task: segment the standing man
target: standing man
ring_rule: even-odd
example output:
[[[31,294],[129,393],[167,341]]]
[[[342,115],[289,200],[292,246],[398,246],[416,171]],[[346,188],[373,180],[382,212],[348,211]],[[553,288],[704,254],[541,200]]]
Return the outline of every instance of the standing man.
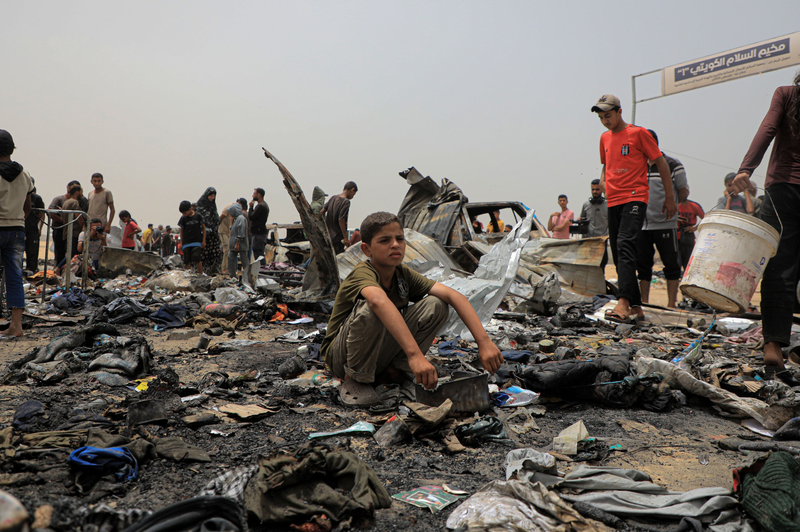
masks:
[[[350,202],[354,197],[359,189],[354,181],[348,181],[344,186],[343,192],[341,194],[331,197],[320,213],[325,216],[325,220],[334,249],[335,255],[343,252],[350,244],[347,227],[350,206]]]
[[[73,229],[70,250],[70,256],[66,257],[67,240],[69,232],[66,226],[62,230],[62,239],[64,243],[65,255],[66,262],[69,262],[74,256],[78,254],[78,240],[80,231],[83,229],[85,222],[83,217],[76,213],[72,213]],[[83,197],[81,186],[77,184],[71,187],[68,192],[67,197],[62,206],[63,210],[74,211],[82,210],[80,204],[80,198]],[[65,214],[61,216],[66,221],[69,215]]]
[[[665,199],[665,191],[656,166],[650,163],[647,176],[650,190],[650,194],[645,221],[639,236],[637,267],[640,291],[643,303],[648,303],[654,262],[655,246],[663,264],[663,271],[667,284],[668,308],[676,308],[678,287],[681,276],[681,269],[677,234],[678,214],[668,218],[663,214],[663,206]],[[663,153],[671,175],[673,197],[677,197],[679,202],[683,202],[689,196],[689,188],[684,167],[680,161]],[[652,129],[648,131],[658,146],[658,137]]]
[[[703,219],[705,215],[703,208],[697,203],[687,198],[679,204],[678,225],[678,238],[680,259],[683,271],[687,268],[696,240],[695,234],[699,220]]]
[[[59,213],[50,213],[52,232],[52,237],[54,252],[54,264],[57,265],[65,258],[66,252],[66,243],[64,238],[63,227],[66,219]],[[78,181],[74,180],[67,183],[67,193],[63,195],[59,195],[54,198],[48,207],[51,210],[62,210],[64,202],[71,197],[70,189],[75,186],[81,186]]]
[[[552,214],[548,221],[548,230],[552,232],[554,238],[563,239],[569,239],[569,228],[574,218],[574,212],[568,209],[567,210],[568,198],[565,194],[558,195],[558,203],[562,211],[557,211]]]
[[[161,254],[161,246],[162,240],[163,226],[159,225],[158,227],[153,229],[152,244],[152,251],[160,256]]]
[[[26,269],[30,272],[34,273],[38,271],[38,262],[40,242],[40,236],[45,216],[43,212],[34,212],[32,209],[25,219],[25,241]],[[31,180],[34,185],[33,191],[31,195],[31,208],[44,209],[44,202],[40,195],[36,194],[35,182],[32,176]]]
[[[12,161],[10,157],[15,148],[13,138],[7,130],[0,130],[0,211],[0,253],[4,270],[6,297],[7,304],[12,314],[11,324],[4,334],[0,336],[0,340],[12,340],[23,336],[23,332],[21,320],[25,305],[22,277],[22,259],[25,243],[25,221],[31,209],[31,196],[34,186],[30,176],[19,163]]]
[[[250,226],[250,231],[253,235],[252,242],[253,258],[258,258],[263,256],[267,237],[267,232],[266,225],[269,214],[269,206],[264,200],[265,192],[263,188],[255,188],[250,202],[248,211]],[[266,260],[262,259],[261,264],[266,266]]]
[[[174,241],[172,233],[171,226],[167,225],[164,232],[162,236],[162,249],[164,257],[168,257],[174,254]]]
[[[147,227],[143,233],[141,239],[143,247],[143,251],[148,251],[146,252],[152,251],[152,249],[153,223],[147,225]]]
[[[111,224],[115,215],[114,201],[111,191],[103,187],[104,181],[104,176],[100,173],[94,173],[91,178],[91,182],[94,188],[88,195],[88,210],[86,211],[90,219],[99,219],[103,225],[105,234],[110,234]]]
[[[591,109],[608,130],[601,135],[600,146],[600,157],[603,168],[603,175],[600,184],[607,197],[610,242],[618,277],[618,305],[606,313],[606,319],[625,322],[645,317],[641,305],[641,296],[636,274],[636,248],[649,197],[649,185],[647,174],[648,160],[656,165],[665,190],[665,198],[662,210],[670,220],[675,214],[677,209],[668,166],[655,141],[646,129],[626,123],[623,119],[619,98],[612,95],[603,95]]]
[[[587,231],[582,238],[586,238],[604,236],[608,236],[608,208],[600,184],[600,179],[594,179],[591,183],[591,195],[588,201],[583,204],[579,219],[588,221]],[[605,272],[605,267],[608,261],[608,253],[607,247],[600,265],[601,269]]]

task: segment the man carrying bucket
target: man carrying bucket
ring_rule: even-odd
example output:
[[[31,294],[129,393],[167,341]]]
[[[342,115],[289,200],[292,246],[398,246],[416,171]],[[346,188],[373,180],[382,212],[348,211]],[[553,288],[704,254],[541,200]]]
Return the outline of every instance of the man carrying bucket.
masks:
[[[665,196],[662,211],[669,220],[675,215],[677,208],[668,165],[652,136],[646,129],[627,123],[623,120],[619,98],[612,95],[603,95],[591,109],[600,118],[601,122],[608,130],[600,136],[600,157],[603,168],[601,188],[605,189],[608,208],[609,232],[610,242],[618,277],[618,305],[606,313],[606,319],[623,322],[643,318],[644,313],[641,307],[641,296],[636,273],[637,241],[646,212],[649,195],[649,187],[647,174],[648,160],[657,167],[664,188]]]
[[[677,308],[677,296],[681,273],[677,232],[678,218],[677,213],[671,218],[666,217],[662,212],[665,195],[665,191],[655,165],[649,165],[647,174],[650,190],[650,200],[647,207],[646,218],[639,236],[637,267],[640,289],[643,303],[648,303],[656,247],[663,264],[663,272],[667,283],[668,307]],[[666,160],[670,171],[673,193],[678,198],[678,202],[682,202],[689,196],[689,188],[684,167],[679,160],[663,154]],[[656,142],[658,145],[658,138],[654,130],[648,130]]]
[[[775,140],[770,157],[765,185],[766,193],[760,212],[761,219],[780,233],[780,239],[776,255],[767,264],[761,286],[762,300],[761,307],[763,322],[765,376],[778,378],[793,387],[800,384],[785,367],[781,347],[789,345],[792,326],[796,284],[798,280],[798,255],[800,251],[800,215],[798,208],[800,204],[800,70],[793,79],[793,85],[778,87],[774,93],[769,109],[756,134],[732,184],[735,191],[744,192],[751,187],[750,176],[759,165],[769,145]]]

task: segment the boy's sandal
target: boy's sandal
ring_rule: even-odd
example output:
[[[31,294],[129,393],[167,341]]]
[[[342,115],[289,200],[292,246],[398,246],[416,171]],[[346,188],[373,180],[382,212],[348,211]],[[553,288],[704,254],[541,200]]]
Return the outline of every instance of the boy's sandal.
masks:
[[[800,383],[789,370],[780,368],[776,366],[765,366],[763,372],[765,379],[769,380],[773,380],[777,379],[791,387],[800,386]]]
[[[356,406],[367,407],[372,406],[381,402],[380,397],[375,390],[370,384],[361,383],[352,379],[348,379],[342,383],[339,389],[339,396],[343,404],[351,406]]]
[[[630,316],[622,313],[615,308],[614,309],[610,309],[605,312],[604,317],[606,320],[618,323],[627,324],[633,322]]]

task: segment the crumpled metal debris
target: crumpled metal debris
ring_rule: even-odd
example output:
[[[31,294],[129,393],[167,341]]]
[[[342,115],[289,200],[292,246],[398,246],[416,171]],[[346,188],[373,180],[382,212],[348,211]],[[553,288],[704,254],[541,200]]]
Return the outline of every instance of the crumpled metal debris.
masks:
[[[484,256],[480,260],[478,268],[472,276],[465,278],[453,278],[439,281],[466,296],[469,300],[483,324],[487,324],[510,288],[516,277],[522,249],[530,237],[531,227],[533,223],[533,211],[531,210],[525,218],[516,224],[514,228]],[[452,308],[448,320],[438,334],[457,336],[467,339],[472,339],[471,334]]]

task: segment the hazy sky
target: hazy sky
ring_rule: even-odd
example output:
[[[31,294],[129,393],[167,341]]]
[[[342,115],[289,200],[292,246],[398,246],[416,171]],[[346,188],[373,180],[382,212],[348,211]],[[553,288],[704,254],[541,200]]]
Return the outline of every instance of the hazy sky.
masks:
[[[800,1],[786,0],[757,3],[736,0],[649,2],[527,1],[216,2],[163,0],[128,2],[29,1],[5,3],[0,39],[5,73],[1,89],[0,127],[11,131],[18,147],[13,157],[32,173],[46,204],[76,178],[89,190],[91,173],[102,172],[119,209],[128,209],[140,223],[176,224],[181,199],[196,201],[208,185],[217,187],[219,208],[240,196],[251,197],[254,186],[266,188],[271,222],[286,223],[299,219],[275,166],[262,155],[263,145],[287,166],[309,195],[315,184],[334,195],[348,179],[356,181],[360,190],[351,207],[351,228],[376,209],[396,212],[408,187],[397,173],[411,165],[437,180],[446,177],[456,182],[472,201],[518,200],[535,209],[541,221],[557,208],[557,194],[567,193],[576,212],[589,194],[589,180],[599,176],[599,135],[605,130],[590,109],[600,94],[613,93],[622,99],[624,116],[630,121],[631,76],[800,30]],[[723,191],[723,175],[737,168],[766,110],[775,87],[791,83],[795,67],[638,104],[636,123],[658,131],[662,149],[685,163],[693,199],[710,209]],[[657,94],[661,78],[655,75],[636,86],[640,97]],[[767,161],[755,173],[762,185]]]

